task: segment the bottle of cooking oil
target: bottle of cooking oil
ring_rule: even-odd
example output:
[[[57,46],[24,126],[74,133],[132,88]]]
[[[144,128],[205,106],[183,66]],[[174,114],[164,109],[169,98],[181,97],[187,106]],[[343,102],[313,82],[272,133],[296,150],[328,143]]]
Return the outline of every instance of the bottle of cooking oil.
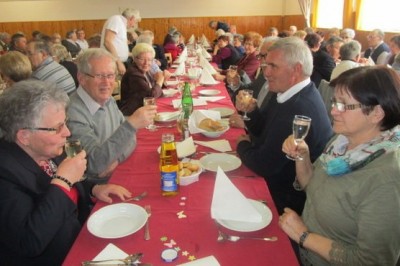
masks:
[[[178,174],[179,168],[176,147],[174,139],[174,135],[170,133],[162,134],[162,142],[160,154],[160,161],[161,183],[161,191],[163,196],[173,196],[178,194],[179,190],[179,179]]]

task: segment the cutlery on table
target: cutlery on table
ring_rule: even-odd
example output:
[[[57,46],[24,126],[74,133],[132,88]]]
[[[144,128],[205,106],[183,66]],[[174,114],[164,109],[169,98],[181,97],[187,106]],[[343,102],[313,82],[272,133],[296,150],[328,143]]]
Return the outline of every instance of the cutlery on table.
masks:
[[[120,262],[125,263],[122,265],[135,265],[135,263],[139,263],[138,262],[143,255],[142,253],[134,253],[136,254],[132,254],[123,259],[113,259],[101,260],[83,261],[81,265],[84,266],[88,266],[99,263],[108,262]]]
[[[145,197],[148,194],[147,191],[145,191],[143,192],[137,196],[129,198],[125,200],[124,201],[124,202],[131,201],[138,201]]]
[[[149,224],[149,219],[151,215],[151,209],[150,205],[145,205],[145,209],[148,215],[148,218],[145,225],[145,234],[144,238],[145,240],[149,240],[150,239]]]
[[[257,240],[266,241],[272,241],[272,242],[277,240],[279,239],[275,236],[271,237],[263,237],[265,238],[260,237],[256,237],[238,236],[232,236],[220,231],[219,230],[219,235],[217,239],[217,241],[221,242],[226,240],[234,242],[236,242],[241,239]]]

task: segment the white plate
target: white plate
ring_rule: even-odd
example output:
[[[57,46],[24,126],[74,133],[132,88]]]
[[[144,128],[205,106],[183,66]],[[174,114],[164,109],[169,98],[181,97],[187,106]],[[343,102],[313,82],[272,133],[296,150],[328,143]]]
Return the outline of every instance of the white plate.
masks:
[[[249,222],[243,222],[228,220],[221,220],[217,219],[217,222],[224,227],[231,230],[242,232],[250,232],[259,230],[264,228],[269,225],[272,219],[272,213],[270,209],[264,204],[258,201],[250,199],[248,199],[252,205],[256,208],[259,213],[261,214],[262,218],[261,222],[257,223]]]
[[[207,170],[216,172],[218,168],[218,165],[225,172],[234,170],[240,167],[241,165],[241,160],[237,157],[233,155],[222,153],[212,153],[201,157],[200,162],[203,168]]]
[[[214,96],[220,94],[220,91],[215,89],[206,89],[204,90],[200,90],[199,93],[200,95],[207,96]]]
[[[216,108],[211,108],[208,110],[216,111],[220,112],[221,117],[227,117],[235,113],[235,110],[231,109],[232,108],[218,107],[214,107]]]
[[[176,95],[179,92],[178,89],[164,89],[162,90],[163,92],[163,96],[169,98],[167,97],[172,97]]]
[[[140,206],[134,204],[128,203],[119,203],[106,206],[98,210],[91,215],[88,220],[87,225],[89,232],[98,237],[103,238],[111,239],[124,237],[134,233],[144,226],[148,218],[146,211]]]
[[[179,112],[160,112],[155,116],[154,121],[159,122],[169,122],[176,121],[179,115]]]
[[[165,81],[165,85],[168,86],[174,86],[178,85],[180,81],[178,80],[167,80],[169,81]]]

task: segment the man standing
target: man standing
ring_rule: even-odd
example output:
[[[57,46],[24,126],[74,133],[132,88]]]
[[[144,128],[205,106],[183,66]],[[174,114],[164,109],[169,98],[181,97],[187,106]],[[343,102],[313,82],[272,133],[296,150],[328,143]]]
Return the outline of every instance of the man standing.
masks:
[[[69,94],[76,90],[75,81],[65,67],[54,61],[51,55],[50,48],[49,44],[44,41],[30,41],[26,48],[26,53],[28,57],[31,62],[33,70],[32,77],[40,80],[52,82],[56,84],[57,88],[62,89]]]
[[[377,65],[382,64],[384,64],[387,56],[389,54],[390,50],[389,46],[384,42],[384,32],[379,29],[375,29],[371,31],[367,37],[367,40],[369,47],[364,53],[364,57],[366,58],[371,57],[371,58]]]
[[[309,47],[298,37],[287,37],[277,41],[269,48],[263,67],[263,74],[268,81],[268,89],[272,94],[265,108],[259,109],[252,105],[253,110],[248,110],[251,121],[246,121],[246,125],[252,133],[252,139],[247,135],[240,136],[237,141],[237,151],[243,163],[258,174],[265,178],[279,213],[282,213],[285,207],[289,207],[301,214],[305,200],[305,192],[296,190],[293,185],[295,178],[295,165],[293,161],[287,159],[281,148],[286,136],[292,134],[292,123],[295,115],[304,115],[312,118],[312,124],[305,140],[309,146],[311,157],[313,161],[320,155],[327,142],[333,133],[328,115],[320,95],[310,77],[313,66],[312,56]],[[239,111],[246,111],[245,108]]]
[[[117,69],[120,75],[123,75],[126,71],[127,66],[126,64],[129,57],[129,51],[127,37],[127,28],[131,28],[137,23],[141,21],[141,19],[139,11],[134,9],[127,9],[122,12],[122,15],[115,15],[109,18],[105,23],[102,30],[101,39],[101,48],[104,48],[117,58]]]
[[[87,154],[88,165],[86,174],[89,179],[99,183],[107,181],[114,169],[130,155],[136,146],[136,133],[138,129],[143,128],[150,124],[153,120],[156,113],[156,106],[145,106],[138,109],[130,116],[124,117],[120,111],[112,95],[114,88],[116,73],[116,58],[104,49],[98,48],[93,48],[85,51],[77,59],[79,87],[75,93],[71,95],[68,111],[68,126],[74,139],[79,139],[83,147]]]

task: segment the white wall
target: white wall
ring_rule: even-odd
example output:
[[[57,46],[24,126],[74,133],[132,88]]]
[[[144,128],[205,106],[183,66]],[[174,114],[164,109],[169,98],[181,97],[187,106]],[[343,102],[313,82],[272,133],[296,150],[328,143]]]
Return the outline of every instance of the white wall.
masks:
[[[120,13],[120,11],[128,7],[139,9],[143,18],[172,17],[195,17],[222,16],[253,16],[301,14],[297,0],[189,0],[53,0],[43,1],[39,0],[25,1],[10,1],[0,0],[0,22],[33,21],[81,20],[101,19],[105,19],[112,15]]]

